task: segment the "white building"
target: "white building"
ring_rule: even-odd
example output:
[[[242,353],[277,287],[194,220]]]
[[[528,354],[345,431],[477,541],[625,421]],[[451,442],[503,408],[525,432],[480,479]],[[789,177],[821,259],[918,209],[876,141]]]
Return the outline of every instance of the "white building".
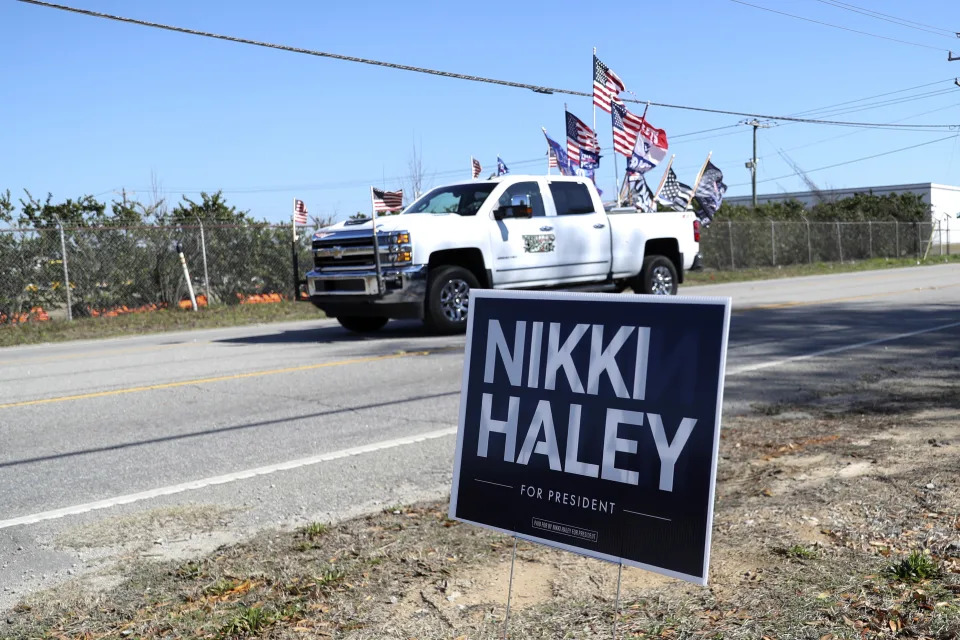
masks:
[[[949,229],[960,235],[960,186],[943,185],[931,183],[912,184],[838,189],[827,189],[816,192],[809,191],[801,192],[788,192],[772,194],[758,194],[757,198],[758,204],[796,200],[808,207],[822,201],[836,201],[859,194],[870,194],[880,196],[893,194],[914,193],[922,196],[925,202],[931,205],[931,222],[940,221],[940,228],[945,235]],[[752,195],[725,198],[724,204],[751,206],[752,202]],[[954,243],[959,235],[954,237]]]

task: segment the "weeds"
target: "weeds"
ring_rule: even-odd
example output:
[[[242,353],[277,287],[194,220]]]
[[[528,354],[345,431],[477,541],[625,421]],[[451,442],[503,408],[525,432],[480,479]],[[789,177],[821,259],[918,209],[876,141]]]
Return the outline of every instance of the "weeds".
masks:
[[[937,577],[941,574],[940,566],[927,551],[914,550],[910,555],[899,562],[889,566],[885,572],[888,576],[900,581],[914,583]]]
[[[190,561],[176,568],[173,573],[177,578],[186,579],[198,579],[204,575],[203,567],[203,563],[198,561]]]
[[[314,540],[321,537],[327,533],[329,529],[327,525],[320,523],[314,522],[301,529],[301,534],[309,540]]]
[[[331,568],[324,570],[322,574],[316,578],[316,585],[321,588],[329,586],[338,582],[346,576],[345,572],[332,566]]]
[[[796,544],[781,551],[787,557],[799,559],[815,559],[818,555],[817,550],[798,544]]]
[[[203,589],[203,594],[211,596],[221,596],[234,590],[241,584],[240,581],[226,578],[220,578]]]
[[[238,610],[218,632],[218,637],[225,639],[242,637],[257,633],[276,622],[277,618],[273,612],[269,612],[258,606],[239,605]]]

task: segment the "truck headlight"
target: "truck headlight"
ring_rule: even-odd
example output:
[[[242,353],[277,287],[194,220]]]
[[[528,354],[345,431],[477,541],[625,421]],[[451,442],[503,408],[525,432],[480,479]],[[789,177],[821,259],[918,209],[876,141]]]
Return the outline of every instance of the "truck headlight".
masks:
[[[390,235],[388,250],[392,261],[397,264],[412,262],[412,251],[410,234],[407,232],[398,232]]]

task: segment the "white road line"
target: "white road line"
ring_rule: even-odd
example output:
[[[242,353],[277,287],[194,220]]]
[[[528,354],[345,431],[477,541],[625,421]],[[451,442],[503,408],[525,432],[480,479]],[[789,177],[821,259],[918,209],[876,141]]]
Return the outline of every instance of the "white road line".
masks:
[[[737,375],[799,361],[859,348],[898,340],[909,337],[956,327],[960,327],[960,321],[930,328],[918,330],[854,344],[831,348],[815,352],[774,361],[771,361],[738,367],[727,372],[727,376]]]
[[[0,530],[16,526],[32,524],[131,503],[237,481],[350,457],[399,447],[454,435],[458,432],[456,428],[447,428],[412,436],[389,440],[294,460],[254,468],[146,491],[19,517],[0,521]]]
[[[290,461],[260,467],[151,490],[19,517],[0,521],[0,530],[16,526],[33,524],[88,512],[203,488],[318,464],[348,457],[399,447],[457,434],[457,428],[451,427],[414,436],[399,438]],[[929,333],[960,326],[960,321],[878,339],[827,349],[812,353],[779,360],[744,366],[727,372],[728,377],[803,360]]]

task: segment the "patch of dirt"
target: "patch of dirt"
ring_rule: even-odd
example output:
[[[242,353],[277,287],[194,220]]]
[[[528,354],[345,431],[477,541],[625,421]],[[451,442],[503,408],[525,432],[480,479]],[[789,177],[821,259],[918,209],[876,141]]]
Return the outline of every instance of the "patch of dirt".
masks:
[[[726,421],[722,432],[708,589],[632,568],[623,569],[618,633],[631,638],[821,639],[886,638],[958,639],[960,633],[960,412],[942,398],[960,398],[960,385],[927,363],[924,368],[881,371],[812,404],[763,410]],[[445,503],[428,503],[390,510],[330,526],[267,534],[190,559],[154,561],[137,556],[123,569],[124,582],[103,585],[106,591],[63,588],[24,600],[0,632],[0,637],[127,638],[341,638],[349,640],[499,638],[502,632],[513,539],[447,519]],[[510,618],[511,638],[594,638],[611,636],[617,583],[617,566],[520,541],[517,547]],[[61,544],[92,546],[175,536],[189,526],[219,525],[225,514],[200,508],[177,513],[158,513],[73,532]]]
[[[228,527],[231,511],[215,505],[185,505],[162,507],[132,514],[108,518],[69,529],[60,534],[55,541],[56,547],[77,549],[107,547],[141,548],[145,546],[167,546],[174,554],[178,547],[189,546],[189,541],[198,534],[205,534]]]

